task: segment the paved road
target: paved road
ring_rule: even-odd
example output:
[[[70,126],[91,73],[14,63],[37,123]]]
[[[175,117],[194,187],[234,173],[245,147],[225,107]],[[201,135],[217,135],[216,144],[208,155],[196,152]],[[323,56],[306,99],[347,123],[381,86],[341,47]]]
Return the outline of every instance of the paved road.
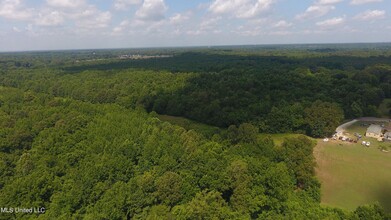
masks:
[[[385,122],[391,122],[391,119],[385,118],[366,117],[365,117],[360,118],[356,119],[355,119],[351,121],[345,123],[336,128],[336,132],[338,133],[342,133],[345,132],[346,128],[350,126],[358,121],[368,121]]]

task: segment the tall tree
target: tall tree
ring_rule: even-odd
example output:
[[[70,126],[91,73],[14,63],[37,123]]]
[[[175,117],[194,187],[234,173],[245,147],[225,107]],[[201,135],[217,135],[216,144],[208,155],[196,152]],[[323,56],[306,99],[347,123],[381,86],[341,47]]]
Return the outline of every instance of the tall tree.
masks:
[[[337,126],[341,123],[344,118],[344,114],[342,109],[335,103],[324,102],[320,101],[315,101],[309,108],[305,109],[305,120],[308,124],[308,134],[314,137],[320,137],[329,136],[334,133]]]

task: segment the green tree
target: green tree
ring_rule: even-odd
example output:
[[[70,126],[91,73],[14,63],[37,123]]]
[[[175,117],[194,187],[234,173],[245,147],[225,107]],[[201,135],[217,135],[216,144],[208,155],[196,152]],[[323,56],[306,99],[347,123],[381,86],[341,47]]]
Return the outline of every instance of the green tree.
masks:
[[[306,115],[305,120],[308,124],[308,134],[314,137],[320,137],[329,136],[334,133],[336,128],[342,121],[344,117],[343,111],[337,104],[328,102],[316,101],[308,108],[304,110]]]
[[[187,219],[191,220],[192,219],[196,220],[207,219],[241,219],[236,217],[235,213],[230,210],[226,202],[222,198],[220,193],[215,191],[202,191],[195,196],[194,199],[187,204],[179,206],[173,207],[172,213],[179,219]]]
[[[182,199],[183,195],[182,189],[183,181],[181,177],[181,176],[176,173],[172,172],[167,172],[157,179],[156,184],[156,190],[157,198],[163,203],[167,205],[171,205],[172,206],[176,204]]]
[[[354,212],[355,217],[356,217],[360,220],[380,220],[387,219],[384,217],[386,217],[383,209],[380,205],[376,204],[372,205],[364,206],[359,206]]]
[[[290,171],[294,174],[296,181],[296,185],[301,188],[305,188],[309,186],[313,186],[312,181],[314,174],[315,159],[313,155],[313,148],[315,144],[308,138],[304,136],[300,136],[296,138],[286,138],[283,143],[281,148],[279,154],[281,158],[286,164]]]
[[[257,127],[251,124],[247,123],[242,123],[238,128],[237,133],[237,137],[241,142],[254,144],[257,142],[257,138],[258,134],[259,131]]]
[[[354,118],[358,118],[363,116],[363,111],[361,107],[361,105],[356,102],[353,102],[351,105],[351,109],[352,115]]]

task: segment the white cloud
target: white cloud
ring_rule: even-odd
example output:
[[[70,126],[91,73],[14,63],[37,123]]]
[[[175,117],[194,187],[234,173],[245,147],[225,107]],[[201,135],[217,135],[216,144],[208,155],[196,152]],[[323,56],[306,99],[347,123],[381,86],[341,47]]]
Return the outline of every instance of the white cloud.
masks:
[[[33,9],[29,9],[25,8],[20,0],[2,0],[4,1],[0,1],[0,16],[1,16],[8,19],[22,20],[26,20],[32,17],[33,13]]]
[[[235,10],[247,3],[249,2],[245,0],[216,0],[210,5],[209,10],[212,11],[214,13],[220,14],[233,12]]]
[[[270,9],[272,4],[276,1],[274,0],[215,0],[209,7],[209,11],[216,14],[232,14],[236,17],[241,18],[251,18],[257,16],[263,12]]]
[[[372,20],[381,19],[385,18],[386,12],[383,10],[368,10],[355,16],[355,19],[360,20],[369,21],[367,20]]]
[[[335,7],[334,5],[343,1],[345,0],[318,0],[316,1],[306,9],[306,11],[296,16],[296,19],[307,19],[312,18],[321,17],[328,14],[331,11],[335,9]]]
[[[114,0],[114,8],[117,10],[125,10],[129,9],[129,6],[133,5],[137,5],[142,3],[142,0]]]
[[[104,28],[108,27],[112,17],[111,13],[107,11],[106,12],[100,11],[94,7],[92,5],[91,7],[85,10],[80,13],[74,15],[76,19],[75,22],[77,26],[81,28],[88,29]]]
[[[121,22],[118,26],[114,27],[112,31],[112,35],[122,35],[124,30],[129,26],[129,21],[127,20],[125,20]]]
[[[351,0],[350,4],[354,5],[358,5],[370,3],[381,2],[384,0]]]
[[[187,14],[182,14],[179,13],[175,14],[169,18],[170,23],[173,24],[180,24],[190,19],[190,16]]]
[[[279,28],[287,28],[292,26],[293,24],[288,22],[284,20],[282,20],[278,21],[278,22],[274,24],[274,27]]]
[[[205,19],[205,20],[201,22],[199,26],[201,31],[209,31],[217,29],[218,23],[222,18],[223,17],[213,17],[215,18]]]
[[[19,32],[18,33],[23,31],[16,27],[13,27],[13,31],[15,32]]]
[[[305,19],[317,17],[321,17],[327,14],[331,11],[335,9],[335,6],[331,5],[312,5],[308,7],[305,12],[296,16],[297,19]]]
[[[250,27],[246,25],[247,26],[240,26],[235,30],[234,30],[231,32],[240,36],[251,37],[259,36],[266,33],[264,31],[260,26],[252,27]]]
[[[149,37],[150,36],[154,36],[158,34],[165,34],[165,37],[166,36],[172,33],[172,24],[169,19],[155,20],[144,20],[138,19],[136,16],[136,19],[128,19],[124,20],[118,25],[112,29],[111,35],[119,36],[122,35],[133,35]]]
[[[165,12],[166,12],[168,8],[165,3],[164,0],[144,0],[143,4],[136,12],[136,17],[139,19],[146,21],[159,21],[165,18]]]
[[[87,4],[85,0],[46,0],[47,5],[45,5],[41,8],[38,9],[26,8],[21,0],[0,0],[0,16],[10,19],[22,20],[28,22],[27,24],[43,28],[44,27],[50,27],[59,26],[67,23],[70,24],[74,23],[77,27],[87,29],[100,28],[107,27],[111,20],[111,12],[103,12],[97,9],[96,6]]]
[[[24,28],[23,32],[27,34],[28,36],[33,37],[38,37],[40,35],[47,34],[49,33],[45,31],[45,33],[39,32],[39,31],[33,24],[29,24]]]
[[[292,35],[293,33],[289,31],[273,31],[268,34],[270,35],[285,36]]]
[[[201,35],[214,34],[221,33],[221,31],[219,28],[221,27],[220,22],[222,19],[221,15],[217,17],[210,17],[204,18],[200,21],[199,25],[194,25],[196,26],[188,29],[190,30],[185,31],[186,34],[191,35]]]
[[[322,27],[330,27],[339,25],[344,23],[345,22],[345,18],[343,17],[337,17],[329,19],[319,22],[317,22],[316,25]]]
[[[82,6],[85,5],[85,0],[46,0],[47,4],[53,7],[62,8],[77,8]]]
[[[326,5],[339,3],[343,1],[344,0],[320,0],[316,3],[319,5]]]
[[[35,24],[41,26],[57,26],[63,24],[64,20],[64,15],[58,11],[52,11],[50,12],[46,12],[40,13],[38,14],[38,18],[36,19]]]
[[[25,30],[28,31],[33,31],[33,26],[34,25],[30,24],[29,25],[28,24],[26,28],[25,26]]]

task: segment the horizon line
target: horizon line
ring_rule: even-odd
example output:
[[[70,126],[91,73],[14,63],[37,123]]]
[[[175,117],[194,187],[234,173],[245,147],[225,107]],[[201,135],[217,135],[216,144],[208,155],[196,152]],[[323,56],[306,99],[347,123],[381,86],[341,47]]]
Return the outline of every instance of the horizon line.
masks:
[[[216,47],[214,48],[223,47],[238,47],[261,46],[292,46],[299,45],[297,46],[320,45],[360,45],[367,44],[371,45],[380,44],[391,44],[391,40],[387,42],[352,42],[316,43],[281,43],[249,44],[225,44],[217,45],[219,44],[211,45],[203,45],[173,46],[153,46],[131,47],[115,47],[109,48],[111,47],[103,48],[105,47],[99,48],[77,48],[67,49],[63,48],[53,49],[39,49],[25,50],[3,51],[0,50],[0,54],[11,53],[22,53],[45,52],[54,52],[77,51],[101,50],[127,50],[140,49],[144,50],[149,49],[175,49],[198,48],[211,48]]]

